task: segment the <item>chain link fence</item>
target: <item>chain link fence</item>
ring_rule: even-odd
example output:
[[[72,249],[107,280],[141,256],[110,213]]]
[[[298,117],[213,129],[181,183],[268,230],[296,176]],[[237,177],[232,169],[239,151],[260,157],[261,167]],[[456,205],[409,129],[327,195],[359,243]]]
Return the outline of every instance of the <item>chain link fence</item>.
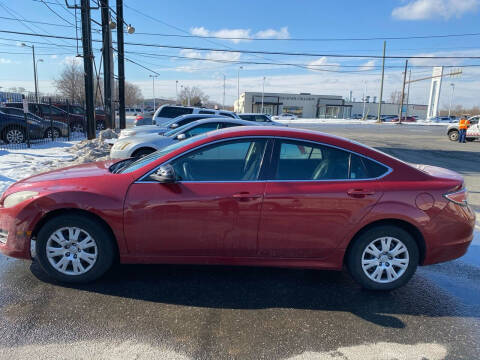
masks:
[[[30,96],[24,97],[28,104],[28,112],[24,113],[23,98],[18,94],[5,95],[3,92],[3,96],[0,100],[0,149],[8,150],[11,149],[20,149],[32,147],[57,141],[63,141],[82,140],[86,138],[87,124],[84,104],[73,104],[66,99],[57,97],[40,97]],[[95,115],[96,125],[96,129],[99,131],[105,128],[105,116],[100,109]]]

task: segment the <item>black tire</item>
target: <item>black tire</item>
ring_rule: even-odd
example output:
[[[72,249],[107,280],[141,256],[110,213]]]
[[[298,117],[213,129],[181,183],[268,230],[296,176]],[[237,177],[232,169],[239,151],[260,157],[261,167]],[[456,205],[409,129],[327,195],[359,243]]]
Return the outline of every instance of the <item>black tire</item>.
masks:
[[[54,138],[58,138],[61,137],[61,131],[57,128],[53,128],[53,136]],[[52,133],[52,128],[49,128],[45,131],[44,138],[51,138],[52,136],[51,131]]]
[[[459,132],[456,130],[451,130],[448,134],[449,140],[454,141],[458,141],[459,137]]]
[[[114,245],[114,240],[108,230],[98,221],[87,216],[81,215],[62,215],[53,218],[44,224],[38,233],[36,244],[36,256],[42,269],[52,278],[59,281],[67,283],[86,283],[97,279],[103,275],[112,265],[115,257],[116,249]],[[47,256],[47,243],[50,237],[58,230],[67,227],[74,227],[85,231],[89,234],[96,244],[96,260],[91,268],[82,274],[65,274],[54,268]],[[68,264],[73,270],[73,260]],[[60,254],[59,258],[63,257]]]
[[[392,290],[400,287],[406,284],[411,278],[415,272],[419,261],[419,252],[417,244],[413,237],[408,232],[401,228],[394,226],[386,225],[382,225],[370,229],[364,232],[354,240],[348,252],[346,262],[351,275],[362,287],[372,290]],[[383,279],[383,276],[387,277],[387,270],[381,270],[381,281],[389,281],[387,282],[374,281],[365,273],[371,270],[364,270],[362,266],[362,259],[366,248],[375,240],[385,237],[391,237],[399,240],[406,247],[408,256],[408,265],[402,274],[395,280],[390,281],[388,279]],[[384,266],[390,266],[397,271],[401,271],[392,264],[385,262]],[[376,266],[370,271],[374,271],[378,266]]]
[[[154,152],[155,152],[155,150],[150,148],[143,148],[136,150],[132,155],[133,158],[140,158],[148,155]]]
[[[76,122],[71,125],[71,132],[77,132],[84,133],[85,129],[84,125],[82,123]]]
[[[96,122],[96,130],[98,131],[105,130],[105,122],[100,120]]]
[[[26,132],[23,128],[14,126],[15,127],[10,127],[7,129],[5,129],[2,135],[2,139],[5,143],[10,144],[17,144],[24,143],[26,140]]]

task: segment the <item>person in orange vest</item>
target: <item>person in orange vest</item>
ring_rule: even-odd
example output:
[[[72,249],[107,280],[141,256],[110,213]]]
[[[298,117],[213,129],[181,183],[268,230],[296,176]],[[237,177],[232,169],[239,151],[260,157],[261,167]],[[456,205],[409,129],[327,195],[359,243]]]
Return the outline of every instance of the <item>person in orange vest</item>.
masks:
[[[461,143],[465,143],[466,141],[466,132],[470,124],[470,122],[466,117],[462,117],[459,122],[459,142]]]

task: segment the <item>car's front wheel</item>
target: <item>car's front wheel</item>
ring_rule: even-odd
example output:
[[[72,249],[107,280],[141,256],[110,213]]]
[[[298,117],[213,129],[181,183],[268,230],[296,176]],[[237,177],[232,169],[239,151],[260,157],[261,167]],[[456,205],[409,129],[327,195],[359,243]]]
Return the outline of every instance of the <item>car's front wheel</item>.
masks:
[[[450,139],[452,141],[458,141],[459,137],[459,132],[457,130],[453,130],[448,133],[449,140]]]
[[[347,264],[353,278],[365,288],[373,290],[392,290],[402,286],[407,283],[414,274],[419,261],[419,252],[417,244],[411,235],[403,229],[395,226],[386,225],[372,228],[366,231],[355,239],[347,255]]]
[[[79,215],[64,215],[53,218],[43,225],[38,234],[36,244],[36,255],[43,270],[54,279],[64,282],[79,283],[93,281],[105,273],[112,265],[115,252],[115,248],[109,231],[98,221],[87,216]]]

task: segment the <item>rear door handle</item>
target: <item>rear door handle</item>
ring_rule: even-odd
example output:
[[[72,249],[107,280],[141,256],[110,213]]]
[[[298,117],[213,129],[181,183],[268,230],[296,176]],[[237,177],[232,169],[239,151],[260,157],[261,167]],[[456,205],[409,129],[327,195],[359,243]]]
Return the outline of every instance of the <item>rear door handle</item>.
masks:
[[[351,189],[347,191],[347,194],[352,197],[360,198],[361,197],[370,196],[375,194],[375,191],[371,190],[361,189]]]
[[[236,193],[232,195],[232,197],[238,200],[242,201],[246,201],[251,199],[260,198],[263,196],[260,194],[253,194],[246,192],[239,192],[241,193]]]

